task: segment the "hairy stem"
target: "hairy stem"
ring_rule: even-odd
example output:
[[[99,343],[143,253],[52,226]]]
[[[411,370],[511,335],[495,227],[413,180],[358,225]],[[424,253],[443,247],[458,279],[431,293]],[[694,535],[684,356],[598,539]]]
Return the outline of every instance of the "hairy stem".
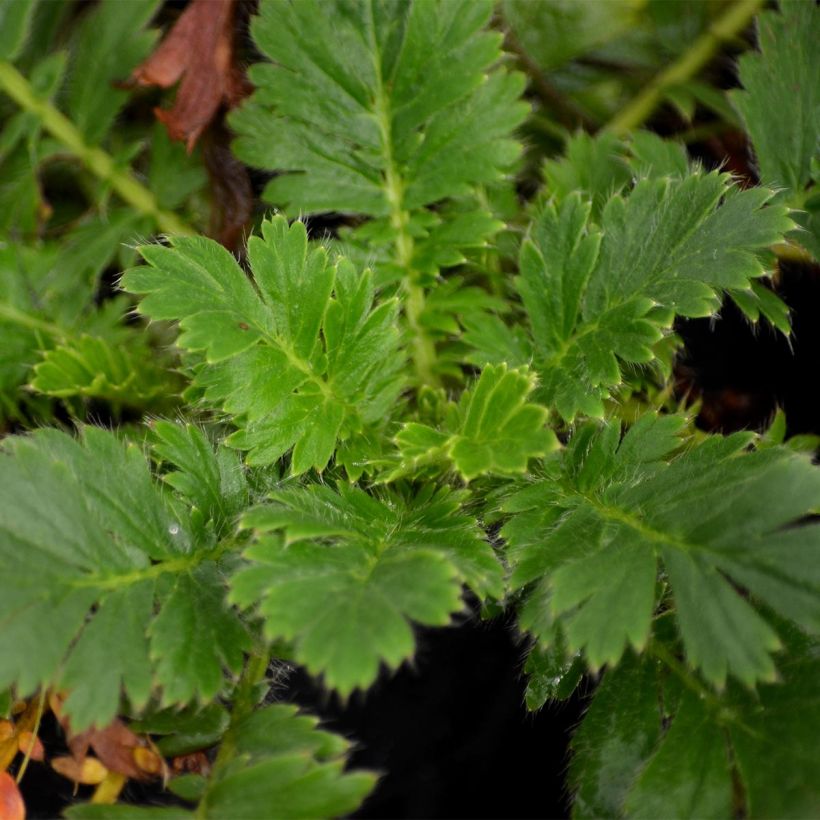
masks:
[[[375,102],[375,112],[380,132],[385,170],[384,174],[385,190],[390,212],[390,223],[396,234],[395,246],[397,263],[405,273],[402,282],[404,294],[404,311],[411,338],[412,357],[419,385],[439,386],[439,380],[434,368],[436,355],[434,343],[425,332],[421,322],[426,300],[425,290],[417,272],[412,267],[414,242],[408,228],[409,213],[404,207],[404,183],[398,171],[393,154],[390,104],[384,85],[378,48],[375,39],[375,23],[371,27],[371,42],[378,93]]]
[[[258,693],[258,685],[265,677],[270,660],[269,652],[257,650],[248,656],[245,667],[234,692],[230,723],[220,745],[213,767],[215,772],[230,762],[236,754],[236,736],[237,726],[254,711],[259,700]],[[201,801],[194,816],[202,818],[207,817],[207,799]]]
[[[122,199],[140,213],[153,218],[160,230],[173,234],[194,234],[194,230],[175,214],[161,209],[154,196],[136,177],[130,169],[118,167],[111,155],[98,147],[87,144],[75,125],[47,100],[40,98],[23,75],[12,64],[0,60],[0,90],[4,91],[22,108],[36,115],[46,130],[55,138],[92,173],[99,178],[109,183]]]
[[[724,42],[731,39],[744,29],[763,4],[763,0],[738,0],[720,17],[675,61],[659,74],[605,126],[604,130],[620,135],[639,127],[650,117],[669,89],[687,81],[706,65]]]

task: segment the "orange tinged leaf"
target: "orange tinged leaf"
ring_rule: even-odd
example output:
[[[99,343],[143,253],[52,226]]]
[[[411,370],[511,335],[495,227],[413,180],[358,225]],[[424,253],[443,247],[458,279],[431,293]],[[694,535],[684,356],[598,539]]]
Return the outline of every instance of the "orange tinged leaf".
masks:
[[[98,759],[91,757],[86,757],[80,761],[70,756],[56,757],[51,760],[51,767],[60,774],[76,783],[88,785],[96,785],[102,782],[108,774],[108,770]]]
[[[161,756],[149,748],[145,747],[137,747],[133,749],[133,757],[136,764],[145,774],[153,776],[162,776],[165,770],[165,764]]]
[[[26,813],[23,800],[17,785],[13,778],[6,772],[0,772],[0,820],[25,820]]]
[[[43,762],[45,755],[43,745],[39,738],[29,731],[22,731],[18,737],[18,749],[24,755],[28,754],[33,761]]]

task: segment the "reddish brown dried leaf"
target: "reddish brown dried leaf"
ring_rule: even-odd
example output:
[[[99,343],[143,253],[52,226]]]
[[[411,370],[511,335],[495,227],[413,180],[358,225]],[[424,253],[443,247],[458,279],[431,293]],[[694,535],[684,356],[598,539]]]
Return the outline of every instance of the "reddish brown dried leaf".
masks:
[[[124,723],[118,719],[114,719],[111,723],[100,729],[95,727],[76,734],[71,729],[70,720],[64,715],[60,696],[52,694],[49,703],[65,734],[68,747],[74,760],[80,764],[87,757],[89,750],[93,751],[108,770],[122,774],[129,778],[144,780],[149,777],[135,762],[134,753],[135,749],[149,746],[148,742],[137,735]]]
[[[90,747],[108,769],[134,779],[144,780],[147,776],[136,763],[134,757],[134,750],[144,746],[144,742],[120,720],[116,719],[102,729],[93,728],[76,735],[69,735],[67,743],[74,758],[79,761],[85,758]]]
[[[177,774],[199,774],[206,777],[210,774],[210,763],[205,753],[201,751],[198,751],[175,757],[172,761],[172,770]]]
[[[24,755],[28,754],[31,759],[40,762],[44,760],[45,755],[43,745],[39,738],[29,731],[22,731],[18,737],[18,750]]]
[[[172,139],[184,141],[190,151],[203,131],[215,117],[221,105],[232,108],[248,93],[249,87],[242,72],[234,62],[233,25],[236,0],[192,0],[167,36],[153,54],[132,73],[132,80],[139,85],[169,87],[181,79],[174,106],[169,110],[156,109],[155,113],[166,127]]]
[[[25,820],[26,813],[23,800],[15,780],[6,772],[0,772],[0,820]]]

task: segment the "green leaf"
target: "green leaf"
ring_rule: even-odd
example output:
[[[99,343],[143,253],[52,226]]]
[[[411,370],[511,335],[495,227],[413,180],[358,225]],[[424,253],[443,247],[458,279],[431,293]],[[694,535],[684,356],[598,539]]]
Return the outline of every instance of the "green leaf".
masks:
[[[44,354],[43,360],[35,366],[31,387],[40,393],[61,398],[76,397],[105,400],[113,405],[147,409],[162,403],[172,389],[166,370],[151,363],[149,350],[143,347],[133,350],[109,344],[104,338],[82,335],[67,344],[60,345]]]
[[[156,39],[156,32],[143,30],[159,6],[158,0],[130,0],[129,14],[123,16],[121,4],[115,0],[104,0],[88,12],[74,32],[70,73],[66,97],[66,112],[88,141],[93,144],[101,141],[112,125],[120,109],[128,99],[128,91],[113,85],[126,80],[132,69],[148,55]]]
[[[270,181],[264,195],[269,201],[290,210],[352,212],[377,217],[388,215],[392,209],[411,210],[464,192],[467,186],[494,180],[517,158],[520,148],[509,136],[527,110],[517,99],[524,87],[521,76],[490,68],[500,57],[500,35],[485,30],[493,5],[485,0],[454,0],[349,4],[311,1],[298,3],[274,2],[264,3],[251,29],[257,46],[272,62],[255,65],[249,73],[257,91],[230,120],[239,137],[235,145],[236,155],[252,166],[287,172]]]
[[[213,746],[223,737],[229,726],[229,714],[223,706],[217,703],[211,703],[203,708],[188,708],[181,711],[174,708],[165,709],[146,716],[141,719],[130,723],[130,728],[136,732],[163,736],[156,742],[157,747],[163,755],[169,757],[186,754]]]
[[[405,423],[396,438],[400,462],[384,480],[390,481],[429,466],[450,465],[468,481],[480,475],[503,475],[524,472],[530,458],[544,455],[556,445],[555,435],[546,428],[547,409],[527,401],[535,382],[527,369],[509,370],[503,365],[485,367],[475,385],[463,393],[458,405],[449,405],[449,419],[443,432],[415,422]]]
[[[785,0],[778,11],[765,12],[757,16],[758,52],[745,53],[739,60],[738,73],[744,90],[730,92],[731,99],[741,115],[753,145],[762,183],[773,187],[786,189],[790,198],[801,194],[811,180],[811,163],[819,157],[817,136],[820,131],[820,58],[816,47],[820,34],[820,13],[815,4],[791,0]]]
[[[539,709],[549,700],[564,700],[570,697],[576,689],[584,673],[584,663],[579,653],[571,655],[566,650],[562,636],[558,632],[558,637],[549,648],[535,643],[528,655],[524,670],[527,675],[527,687],[525,693],[525,700],[527,708],[532,711]]]
[[[0,0],[0,59],[14,61],[23,47],[27,36],[31,20],[36,4],[36,0]]]
[[[545,72],[555,68],[618,37],[634,26],[641,4],[635,0],[612,0],[607,3],[577,3],[572,0],[504,0],[502,7],[505,21],[509,24],[532,60]]]
[[[172,247],[146,246],[140,250],[148,265],[123,274],[123,287],[144,296],[138,310],[154,319],[179,320],[181,332],[177,343],[186,350],[204,352],[205,363],[196,373],[193,386],[204,389],[206,400],[233,416],[240,430],[228,440],[231,445],[249,452],[249,463],[270,464],[292,449],[291,466],[293,474],[326,467],[339,440],[366,427],[383,424],[403,384],[394,299],[376,305],[371,273],[357,274],[345,259],[331,265],[323,248],[309,249],[304,225],[278,216],[262,224],[262,237],[252,237],[247,247],[254,278],[250,280],[227,251],[212,240],[180,237],[172,240]]]
[[[732,692],[731,712],[737,717],[731,732],[732,750],[745,787],[747,812],[750,817],[803,817],[815,815],[820,805],[820,764],[813,752],[815,740],[820,730],[820,662],[818,658],[816,641],[809,641],[794,631],[789,636],[789,655],[778,664],[783,680],[777,683],[761,685],[756,693],[735,687]]]
[[[645,766],[630,791],[626,803],[627,816],[648,819],[666,815],[683,818],[724,818],[732,815],[732,794],[733,788],[729,757],[722,729],[693,693],[687,691],[682,697],[671,727],[664,737],[661,745]]]
[[[245,554],[255,564],[238,572],[232,580],[232,600],[244,606],[256,605],[264,618],[267,637],[294,641],[295,659],[315,673],[324,675],[328,685],[347,695],[357,687],[366,687],[377,677],[380,662],[394,668],[414,654],[414,639],[410,622],[444,626],[461,607],[460,586],[465,582],[481,597],[503,595],[501,567],[473,519],[459,510],[465,495],[432,488],[409,500],[390,494],[383,501],[345,484],[336,491],[315,484],[306,488],[278,491],[272,495],[275,504],[259,507],[247,514],[243,523],[258,533],[257,541]],[[282,532],[284,537],[267,534]]]
[[[218,768],[209,782],[197,812],[199,817],[265,817],[273,813],[282,817],[304,818],[344,816],[355,810],[375,784],[375,774],[360,771],[344,772],[344,755],[349,745],[339,737],[318,729],[316,718],[296,714],[294,706],[275,705],[254,712],[231,728],[235,758],[225,766]]]
[[[815,643],[791,628],[783,627],[788,650],[780,665],[783,676],[780,682],[760,685],[755,692],[732,683],[719,698],[706,690],[697,678],[682,674],[674,658],[661,662],[628,656],[621,665],[606,674],[581,725],[572,741],[573,756],[569,778],[575,790],[573,817],[687,817],[722,818],[735,814],[751,817],[812,817],[820,803],[820,765],[812,751],[818,727],[818,662]],[[659,657],[676,650],[666,646]]]
[[[588,425],[577,431],[565,452],[548,461],[546,477],[522,490],[504,504],[514,517],[501,532],[509,543],[513,590],[536,583],[522,612],[526,626],[540,636],[557,618],[573,651],[583,649],[592,668],[617,662],[627,644],[641,650],[649,636],[656,596],[655,579],[657,561],[661,561],[672,592],[675,614],[689,663],[720,688],[730,673],[748,685],[776,676],[771,653],[781,646],[777,634],[753,604],[759,601],[808,630],[820,630],[818,543],[820,531],[816,526],[790,526],[814,509],[820,488],[820,476],[808,461],[778,447],[742,454],[748,436],[708,440],[670,459],[667,454],[675,448],[674,432],[681,420],[645,415],[620,439],[617,425]],[[738,594],[738,586],[751,595]]]
[[[54,430],[41,430],[29,437],[6,439],[0,461],[0,563],[6,576],[15,578],[0,600],[0,688],[13,683],[22,697],[41,685],[64,685],[72,689],[66,704],[75,731],[94,723],[104,726],[118,711],[121,688],[137,708],[143,706],[155,687],[163,685],[165,702],[187,701],[198,695],[211,699],[223,687],[223,667],[237,672],[248,641],[244,628],[224,603],[224,583],[216,564],[221,552],[211,539],[198,543],[166,506],[141,454],[134,445],[123,445],[110,432],[85,427],[81,442]],[[167,663],[172,655],[179,663]]]
[[[213,522],[213,527],[217,535],[224,534],[236,515],[247,506],[248,496],[247,482],[237,455],[233,452],[221,446],[215,451],[202,430],[191,424],[181,424],[160,420],[153,423],[153,452],[176,469],[162,475],[163,480],[187,499],[199,513],[205,522]]]
[[[735,190],[726,174],[695,172],[682,178],[660,177],[639,180],[628,195],[611,197],[601,213],[600,230],[590,222],[590,205],[578,194],[569,194],[559,205],[545,203],[520,251],[518,288],[529,317],[535,352],[533,366],[542,384],[535,396],[570,421],[578,414],[602,417],[605,402],[622,381],[621,363],[644,364],[655,360],[653,345],[661,339],[675,314],[689,317],[708,316],[718,308],[722,290],[749,290],[752,280],[767,273],[757,253],[777,241],[793,226],[783,205],[766,204],[772,194],[764,189]],[[480,359],[483,345],[479,331],[469,335]],[[484,360],[492,360],[494,352],[489,350]]]
[[[621,140],[614,135],[606,132],[594,137],[582,132],[571,137],[567,142],[563,157],[544,160],[543,173],[545,181],[545,194],[559,203],[574,194],[580,194],[591,202],[595,218],[599,217],[605,203],[628,183],[632,175],[623,155],[625,147]]]
[[[660,736],[661,718],[655,673],[650,663],[640,663],[630,654],[616,669],[608,672],[599,686],[581,725],[572,738],[572,758],[569,770],[569,781],[574,790],[573,819],[621,816],[623,803],[631,785]],[[672,814],[667,808],[661,815]]]

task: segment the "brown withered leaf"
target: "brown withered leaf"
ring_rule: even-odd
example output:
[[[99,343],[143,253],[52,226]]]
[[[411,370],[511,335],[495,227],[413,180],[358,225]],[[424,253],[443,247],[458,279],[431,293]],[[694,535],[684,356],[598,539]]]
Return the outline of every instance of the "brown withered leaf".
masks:
[[[18,787],[14,779],[6,772],[2,771],[0,774],[0,820],[25,820],[26,815],[24,802],[21,795]]]
[[[232,108],[249,92],[250,86],[234,59],[233,26],[237,0],[191,0],[169,33],[150,57],[132,72],[132,83],[144,86],[169,87],[181,79],[174,106],[169,110],[155,109],[156,116],[166,127],[171,138],[185,142],[190,152],[204,130],[214,119],[221,106]]]
[[[37,720],[38,707],[37,698],[32,698],[30,702],[24,703],[22,709],[12,710],[16,716],[16,721],[0,720],[0,771],[6,770],[21,750],[24,754],[29,744],[22,746],[20,742],[21,736],[26,735],[30,743],[32,730]],[[37,750],[32,754],[33,759],[43,759],[36,756]],[[41,743],[38,750],[42,750]],[[36,745],[40,740],[36,740]]]
[[[199,774],[206,777],[210,774],[211,767],[207,756],[201,751],[198,751],[174,757],[171,764],[174,774]]]
[[[154,774],[141,768],[135,756],[135,749],[151,748],[149,741],[138,736],[123,722],[116,718],[104,728],[94,727],[76,734],[71,729],[70,721],[63,712],[61,697],[52,693],[49,703],[66,736],[66,742],[73,759],[79,764],[86,760],[90,749],[94,752],[106,769],[137,780],[147,780]]]
[[[30,731],[24,731],[19,733],[18,738],[18,751],[24,755],[28,754],[31,759],[40,762],[44,761],[45,753],[43,745],[39,738]]]
[[[90,747],[107,769],[137,780],[145,780],[150,776],[137,765],[134,755],[135,750],[146,745],[140,738],[120,720],[116,719],[102,729],[92,728],[76,735],[69,735],[67,744],[74,758],[79,761],[85,758]]]

